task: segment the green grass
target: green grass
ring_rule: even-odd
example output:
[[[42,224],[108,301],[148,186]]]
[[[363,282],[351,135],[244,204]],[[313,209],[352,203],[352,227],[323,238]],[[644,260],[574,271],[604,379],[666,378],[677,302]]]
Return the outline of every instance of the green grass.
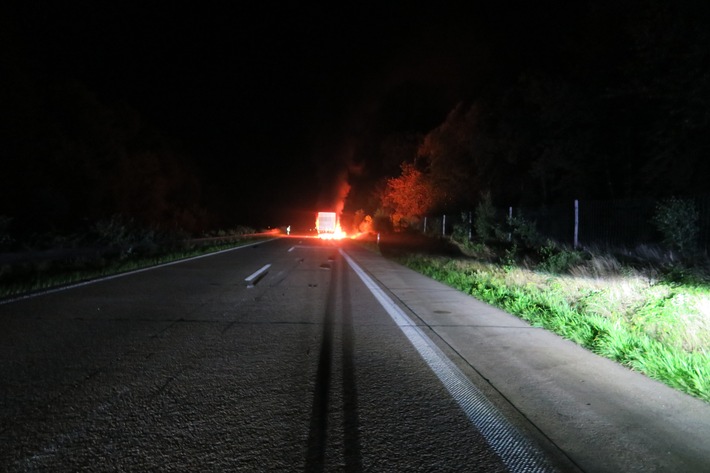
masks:
[[[224,243],[206,246],[194,246],[179,250],[175,250],[149,255],[133,255],[129,257],[119,257],[107,258],[101,257],[50,262],[23,263],[11,266],[7,265],[0,268],[0,299],[9,298],[34,292],[136,270],[237,247],[262,240],[266,237],[239,237]]]
[[[526,320],[532,325],[550,330],[592,351],[702,400],[710,403],[710,290],[707,286],[674,284],[614,265],[614,273],[593,277],[581,266],[567,274],[557,274],[521,267],[501,266],[469,259],[414,255],[409,255],[399,260],[411,268]]]

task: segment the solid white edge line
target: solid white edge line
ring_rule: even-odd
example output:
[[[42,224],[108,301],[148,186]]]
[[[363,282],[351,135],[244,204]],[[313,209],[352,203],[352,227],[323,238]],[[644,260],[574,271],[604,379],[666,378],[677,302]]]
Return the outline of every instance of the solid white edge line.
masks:
[[[187,262],[224,253],[241,249],[276,240],[276,238],[269,239],[223,250],[178,260],[153,266],[125,272],[68,285],[22,295],[8,299],[0,300],[0,305],[6,304],[32,298],[50,294],[85,286],[101,282],[119,278],[156,269]]]
[[[541,452],[514,427],[505,418],[485,396],[408,316],[385,293],[344,250],[340,249],[340,253],[350,266],[412,344],[462,409],[472,423],[484,437],[491,447],[513,473],[540,473],[554,471]]]
[[[260,276],[270,268],[271,264],[267,264],[246,278],[245,279],[246,282],[250,283],[256,279]]]

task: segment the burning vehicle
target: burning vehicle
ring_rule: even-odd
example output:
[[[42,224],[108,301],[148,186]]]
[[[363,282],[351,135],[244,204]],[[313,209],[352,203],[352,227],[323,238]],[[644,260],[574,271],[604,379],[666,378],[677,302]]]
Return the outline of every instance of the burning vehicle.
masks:
[[[345,237],[345,234],[342,230],[336,212],[318,212],[315,224],[319,238],[324,239],[340,239]]]

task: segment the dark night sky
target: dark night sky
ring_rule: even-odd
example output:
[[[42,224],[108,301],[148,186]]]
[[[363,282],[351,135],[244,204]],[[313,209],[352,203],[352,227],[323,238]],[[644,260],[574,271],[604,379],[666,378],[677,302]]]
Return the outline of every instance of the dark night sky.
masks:
[[[594,2],[540,1],[421,3],[403,6],[396,2],[353,2],[329,4],[298,2],[144,2],[128,7],[125,2],[67,2],[33,1],[7,7],[2,24],[5,54],[15,68],[49,81],[76,80],[110,107],[129,107],[138,113],[142,121],[174,142],[190,158],[206,192],[225,211],[252,217],[257,209],[280,223],[299,211],[308,212],[334,204],[343,178],[356,173],[360,182],[371,183],[388,169],[372,158],[381,138],[391,133],[425,133],[438,126],[458,102],[470,102],[490,88],[517,81],[522,70],[540,68],[556,71],[584,63],[584,56],[599,53],[574,46],[599,44],[599,50],[614,51],[614,37],[604,33],[605,25],[592,25],[582,15],[595,10]],[[596,41],[584,40],[585,28],[595,28]],[[620,58],[604,57],[610,64]]]
[[[450,108],[470,89],[475,58],[488,53],[476,38],[485,26],[469,1],[466,8],[400,6],[358,2],[321,6],[299,2],[216,2],[202,5],[173,2],[146,2],[131,8],[120,2],[24,2],[6,16],[14,51],[23,65],[51,79],[79,80],[109,105],[124,104],[136,110],[144,121],[171,138],[177,139],[203,173],[204,186],[230,190],[221,194],[235,201],[235,210],[262,202],[272,209],[287,206],[309,210],[318,205],[329,205],[336,190],[331,186],[336,176],[342,176],[353,146],[363,147],[363,139],[397,128],[424,131],[440,122]],[[490,65],[482,65],[479,76]]]

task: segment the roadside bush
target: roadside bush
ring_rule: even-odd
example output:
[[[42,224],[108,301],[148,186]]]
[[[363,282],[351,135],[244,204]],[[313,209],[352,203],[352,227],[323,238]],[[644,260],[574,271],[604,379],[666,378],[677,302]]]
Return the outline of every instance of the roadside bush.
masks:
[[[227,231],[230,236],[240,236],[254,233],[257,231],[253,228],[248,226],[243,225],[239,225]]]
[[[34,233],[24,236],[22,242],[22,246],[24,250],[39,250],[63,248],[72,248],[80,246],[85,243],[85,236],[80,233],[75,233],[65,234],[54,231],[39,233]]]
[[[471,223],[469,220],[469,214],[466,212],[462,212],[460,221],[454,224],[453,229],[452,239],[456,242],[464,244],[468,244],[470,240],[469,236],[471,228]]]
[[[12,222],[12,218],[10,217],[0,215],[0,251],[4,251],[10,248],[14,242],[14,240],[10,233],[10,226]]]
[[[431,217],[426,220],[426,226],[422,228],[424,228],[424,234],[431,237],[438,237],[441,235],[442,219],[437,217]]]
[[[657,206],[655,214],[652,221],[663,236],[663,242],[669,249],[678,251],[680,255],[685,257],[690,256],[697,250],[697,240],[699,229],[698,221],[699,219],[699,214],[692,201],[678,198],[672,198],[662,202]]]
[[[119,215],[115,215],[110,218],[101,220],[95,223],[91,231],[95,236],[98,243],[113,247],[126,247],[130,246],[134,239],[132,228],[134,225],[132,219],[127,219]]]
[[[535,222],[531,222],[520,216],[508,217],[507,221],[511,238],[514,243],[519,244],[527,248],[533,248],[542,243],[543,239],[537,230]]]
[[[495,218],[496,212],[491,199],[490,193],[484,193],[482,196],[480,201],[476,207],[475,212],[474,231],[478,239],[484,242],[495,240],[500,231],[495,222]]]
[[[131,218],[127,218],[120,215],[115,215],[110,218],[97,222],[91,229],[96,242],[106,246],[117,252],[120,258],[124,259],[136,254],[149,255],[181,249],[189,237],[187,233],[180,230],[174,230],[170,231],[144,227],[139,225]]]
[[[384,233],[391,233],[394,229],[392,221],[390,215],[386,213],[383,209],[378,209],[375,214],[373,221],[373,225],[374,231]]]
[[[573,268],[582,264],[585,260],[584,254],[580,252],[563,248],[559,248],[552,242],[548,240],[547,244],[539,248],[538,252],[541,258],[538,269],[552,273],[563,273],[568,272]]]

